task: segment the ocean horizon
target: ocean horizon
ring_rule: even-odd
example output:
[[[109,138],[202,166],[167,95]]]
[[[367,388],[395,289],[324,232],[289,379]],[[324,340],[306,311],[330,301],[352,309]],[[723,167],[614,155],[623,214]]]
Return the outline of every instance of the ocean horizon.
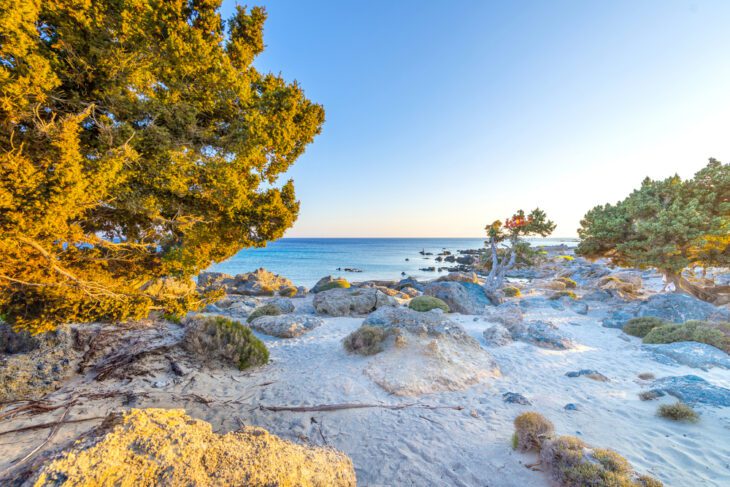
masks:
[[[245,249],[225,261],[213,265],[207,270],[234,275],[249,272],[261,267],[288,278],[298,286],[312,287],[320,278],[329,275],[342,276],[351,281],[380,280],[394,280],[409,276],[418,279],[433,279],[448,272],[426,271],[420,269],[431,267],[449,267],[457,264],[435,261],[437,254],[446,250],[456,255],[459,250],[476,249],[485,247],[485,238],[408,238],[369,237],[365,238],[348,237],[326,238],[287,237],[269,243],[266,247]],[[532,245],[539,246],[564,244],[572,248],[578,243],[578,238],[566,238],[553,237],[527,239]],[[346,272],[345,268],[357,269],[362,272]],[[420,255],[421,250],[434,254],[429,256]]]

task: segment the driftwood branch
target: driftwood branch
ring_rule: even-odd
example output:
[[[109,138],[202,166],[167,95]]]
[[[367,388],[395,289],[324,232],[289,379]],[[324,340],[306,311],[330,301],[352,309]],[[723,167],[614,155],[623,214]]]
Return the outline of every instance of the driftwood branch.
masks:
[[[350,409],[380,408],[384,409],[397,410],[409,408],[418,408],[432,410],[440,409],[463,410],[464,406],[439,406],[414,403],[398,404],[372,404],[350,403],[342,404],[319,405],[313,406],[259,406],[259,409],[276,412],[284,411],[295,412],[319,412],[334,411]]]
[[[93,417],[81,418],[61,421],[57,421],[27,426],[10,430],[0,432],[0,436],[8,435],[15,433],[19,433],[52,427],[59,425],[62,425],[78,423],[106,418],[106,416],[95,416]]]

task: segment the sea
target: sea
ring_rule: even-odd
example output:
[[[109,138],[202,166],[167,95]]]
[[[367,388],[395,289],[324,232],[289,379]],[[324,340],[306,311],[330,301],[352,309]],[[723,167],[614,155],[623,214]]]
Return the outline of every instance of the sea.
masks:
[[[311,287],[321,278],[328,275],[340,276],[352,281],[379,280],[396,280],[408,276],[418,279],[432,279],[447,272],[433,272],[419,270],[426,267],[452,266],[457,264],[435,262],[436,255],[446,249],[456,256],[458,250],[483,248],[486,242],[484,238],[283,238],[269,243],[265,248],[244,249],[226,261],[212,265],[208,270],[234,275],[249,272],[261,267],[288,278],[296,285]],[[564,244],[570,247],[577,245],[577,239],[565,238],[526,239],[534,246],[557,245]],[[363,272],[345,272],[344,268],[354,268]],[[430,256],[420,255],[420,251],[431,252]]]

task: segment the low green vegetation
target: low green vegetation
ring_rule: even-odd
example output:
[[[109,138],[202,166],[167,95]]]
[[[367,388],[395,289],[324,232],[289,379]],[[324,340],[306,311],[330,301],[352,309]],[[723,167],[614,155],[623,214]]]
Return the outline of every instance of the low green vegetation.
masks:
[[[182,320],[182,319],[178,314],[172,313],[164,313],[162,317],[163,317],[163,319],[169,322],[176,324],[181,324]]]
[[[339,278],[323,284],[319,289],[318,292],[326,291],[332,289],[338,288],[342,288],[347,289],[351,287],[351,284],[345,278]]]
[[[343,345],[348,352],[367,356],[377,354],[383,350],[383,343],[387,338],[389,334],[384,328],[375,326],[363,325],[343,339]]]
[[[207,361],[219,361],[232,364],[242,370],[255,366],[266,364],[269,359],[269,353],[264,343],[259,340],[248,327],[238,322],[219,316],[202,316],[198,315],[186,320],[187,331],[183,342],[184,348],[199,357]]]
[[[508,297],[517,297],[521,295],[521,293],[520,289],[514,286],[507,286],[502,289],[502,290],[505,296]]]
[[[625,333],[636,337],[643,338],[652,330],[657,327],[662,326],[668,323],[660,318],[648,316],[646,317],[639,317],[630,319],[623,325],[622,329]]]
[[[569,255],[562,255],[557,257],[559,258],[558,259],[569,262],[574,260],[574,257]]]
[[[711,345],[730,354],[730,323],[711,323],[700,321],[689,321],[683,324],[666,324],[652,329],[643,339],[643,343],[654,344],[663,344],[684,341],[694,341]]]
[[[274,316],[283,314],[281,309],[274,304],[270,303],[256,308],[247,318],[247,322],[250,323],[257,318],[264,316]]]
[[[556,279],[557,281],[562,283],[565,285],[566,289],[576,289],[577,287],[577,282],[574,280],[570,278],[566,277],[560,277]]]
[[[575,292],[567,290],[562,290],[554,293],[550,298],[552,300],[557,300],[562,298],[565,297],[575,300],[579,299],[578,298]]]
[[[442,312],[448,313],[450,310],[447,304],[442,300],[436,297],[428,296],[422,295],[424,296],[418,296],[412,299],[409,304],[409,308],[416,311],[422,312],[426,312],[435,309],[440,309],[444,311]]]
[[[695,422],[699,420],[699,415],[688,405],[679,401],[673,404],[666,404],[659,407],[657,414],[661,417],[675,421]]]
[[[292,286],[286,286],[288,287],[284,287],[279,290],[279,295],[285,297],[294,297],[297,293],[298,291],[296,287]]]
[[[535,412],[526,412],[516,417],[514,421],[515,431],[515,438],[513,441],[513,446],[520,451],[539,451],[543,442],[554,434],[554,427],[552,423],[539,413]]]

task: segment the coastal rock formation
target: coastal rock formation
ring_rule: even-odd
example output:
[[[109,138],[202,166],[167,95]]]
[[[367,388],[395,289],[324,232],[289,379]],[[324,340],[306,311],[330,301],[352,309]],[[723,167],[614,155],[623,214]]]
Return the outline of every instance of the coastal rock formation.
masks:
[[[331,276],[326,276],[320,279],[310,291],[310,292],[315,294],[324,291],[337,288],[345,288],[345,289],[350,287],[350,283],[344,278],[335,277]]]
[[[254,329],[268,335],[283,338],[293,338],[298,337],[324,324],[323,320],[315,316],[291,314],[292,315],[268,316],[262,316],[253,320],[250,325]]]
[[[492,305],[481,286],[477,284],[469,282],[448,281],[446,282],[433,282],[428,284],[423,291],[425,295],[433,296],[439,298],[447,304],[452,312],[464,314],[477,315],[484,314],[487,307]]]
[[[715,347],[707,344],[689,341],[687,342],[677,342],[666,344],[646,344],[641,347],[652,353],[657,361],[669,364],[680,364],[695,368],[706,369],[714,367],[718,367],[730,369],[730,355]]]
[[[389,296],[374,288],[355,288],[351,289],[336,288],[319,292],[314,296],[313,305],[316,312],[332,316],[343,316],[367,314],[383,306],[397,306],[398,302],[394,298]]]
[[[32,481],[34,486],[134,485],[183,486],[245,485],[262,487],[274,485],[355,486],[356,480],[352,462],[347,456],[333,449],[303,446],[279,439],[262,428],[245,426],[241,430],[221,435],[214,433],[209,423],[189,417],[181,409],[132,409],[122,416],[112,416],[89,437],[75,444],[72,449],[44,466]]]
[[[440,277],[435,281],[440,282],[462,282],[479,283],[479,281],[476,273],[472,272],[460,272],[451,272],[445,276]]]
[[[198,287],[205,291],[211,290],[222,289],[228,294],[237,294],[247,296],[272,296],[278,293],[283,292],[290,296],[292,289],[297,289],[289,279],[285,278],[261,268],[253,272],[243,274],[239,274],[234,277],[223,273],[207,272],[201,273],[198,277]]]
[[[690,320],[711,321],[730,321],[730,310],[723,307],[718,307],[688,295],[676,293],[655,294],[644,301],[632,302],[615,311],[602,321],[603,327],[614,328],[621,328],[625,322],[634,317],[653,316],[669,322],[682,323]]]
[[[364,322],[363,326],[383,328],[389,337],[384,344],[384,350],[374,356],[365,371],[366,375],[388,392],[402,396],[413,396],[437,392],[462,390],[485,379],[499,375],[499,369],[490,355],[459,325],[450,321],[443,313],[436,311],[420,312],[405,308],[382,308],[371,314]]]
[[[701,404],[717,407],[730,407],[730,390],[722,387],[716,386],[697,376],[693,375],[687,375],[683,376],[674,376],[666,377],[653,381],[651,385],[651,391],[657,393],[658,397],[665,393],[673,396],[685,403],[692,405]]]

